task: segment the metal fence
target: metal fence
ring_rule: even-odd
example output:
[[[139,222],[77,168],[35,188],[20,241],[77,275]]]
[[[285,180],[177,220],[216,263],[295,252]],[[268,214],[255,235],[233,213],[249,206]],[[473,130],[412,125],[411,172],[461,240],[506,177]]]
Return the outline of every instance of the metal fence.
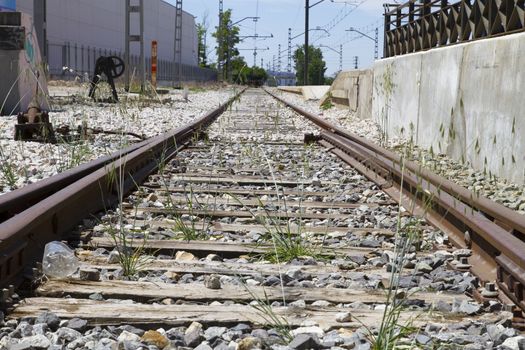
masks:
[[[65,42],[67,43],[48,43],[47,51],[48,55],[49,74],[52,78],[59,79],[72,79],[76,77],[91,77],[94,71],[96,59],[101,56],[117,56],[123,58],[124,54],[122,51],[110,50],[102,48],[80,45],[73,43]],[[217,80],[217,71],[190,65],[182,64],[181,76],[181,81],[196,81],[200,82]],[[160,81],[165,81],[170,82],[175,80],[178,69],[178,64],[165,60],[159,60],[157,78]],[[125,68],[131,71],[139,72],[138,68],[140,60],[139,56],[131,55],[130,66]],[[146,75],[148,79],[151,71],[151,58],[145,58],[146,70]]]
[[[412,0],[402,5],[385,4],[385,18],[384,57],[388,57],[405,54],[458,43],[519,32],[524,30],[525,16],[525,2],[521,0],[464,0],[454,3],[450,3],[446,0],[423,0],[419,2]]]

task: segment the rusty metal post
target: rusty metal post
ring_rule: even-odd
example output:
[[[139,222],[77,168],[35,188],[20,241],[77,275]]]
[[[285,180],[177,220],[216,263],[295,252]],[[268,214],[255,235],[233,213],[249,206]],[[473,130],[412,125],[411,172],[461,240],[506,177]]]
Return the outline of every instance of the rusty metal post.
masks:
[[[154,89],[156,90],[157,86],[157,51],[158,53],[157,46],[157,42],[155,39],[153,42],[152,40],[151,55],[151,83]]]
[[[383,50],[383,57],[386,58],[391,56],[389,48],[388,32],[390,31],[391,18],[388,7],[384,5],[385,14],[384,15],[384,29]]]

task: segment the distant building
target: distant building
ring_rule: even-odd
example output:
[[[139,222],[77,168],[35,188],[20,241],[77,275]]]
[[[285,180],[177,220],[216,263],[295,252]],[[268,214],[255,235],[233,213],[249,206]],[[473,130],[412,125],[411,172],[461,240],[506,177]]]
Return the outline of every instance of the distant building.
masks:
[[[50,73],[54,75],[64,75],[62,67],[70,67],[80,74],[93,72],[95,59],[102,55],[115,55],[124,58],[125,36],[125,0],[47,0],[46,22],[47,40],[43,54],[47,57]],[[149,72],[151,51],[151,42],[155,39],[158,43],[158,80],[172,80],[173,72],[175,19],[175,7],[162,0],[145,0],[144,5],[144,44],[146,64],[146,72]],[[195,20],[191,14],[183,11],[182,24],[182,53],[183,75],[190,81],[192,76],[204,78],[216,75],[214,71],[198,68],[198,41]],[[17,10],[33,15],[33,3],[41,0],[17,0]],[[139,43],[130,43],[132,70],[139,64]],[[135,22],[132,15],[131,30],[134,34],[138,29],[138,15]]]
[[[281,72],[269,70],[266,71],[268,75],[267,85],[274,86],[295,86],[296,84],[296,78],[295,73],[291,72]]]

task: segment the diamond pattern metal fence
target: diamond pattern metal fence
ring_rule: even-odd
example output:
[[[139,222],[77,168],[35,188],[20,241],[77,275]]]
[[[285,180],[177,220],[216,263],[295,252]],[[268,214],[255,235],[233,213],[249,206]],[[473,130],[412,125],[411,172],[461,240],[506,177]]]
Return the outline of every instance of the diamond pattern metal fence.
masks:
[[[401,5],[395,4],[385,4],[385,18],[384,57],[396,56],[464,42],[514,33],[524,31],[525,15],[525,0],[464,0],[454,3],[450,3],[445,0],[421,0],[420,2],[412,1]]]

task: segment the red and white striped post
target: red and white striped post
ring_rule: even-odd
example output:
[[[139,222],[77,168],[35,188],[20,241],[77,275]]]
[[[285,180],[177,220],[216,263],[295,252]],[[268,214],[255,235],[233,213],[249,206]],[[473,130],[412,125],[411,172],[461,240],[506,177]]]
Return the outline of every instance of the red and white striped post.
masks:
[[[155,41],[152,41],[151,56],[151,83],[154,89],[156,90],[157,86],[157,51],[158,53],[157,46],[157,41],[153,40]]]

